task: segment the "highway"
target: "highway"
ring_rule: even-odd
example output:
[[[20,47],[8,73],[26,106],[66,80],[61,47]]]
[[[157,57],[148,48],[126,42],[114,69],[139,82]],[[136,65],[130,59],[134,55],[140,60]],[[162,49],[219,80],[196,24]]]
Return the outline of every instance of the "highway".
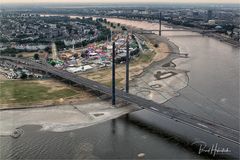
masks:
[[[128,102],[135,104],[137,104],[139,108],[145,109],[156,113],[180,123],[196,128],[209,133],[216,136],[232,142],[240,145],[239,138],[239,130],[234,129],[202,118],[176,109],[167,107],[162,104],[157,104],[159,103],[149,100],[145,99],[135,95],[126,93],[126,92],[116,89],[116,97]],[[101,92],[111,96],[112,95],[112,91],[110,87],[106,86],[95,81],[93,81],[66,71],[58,69],[54,67],[47,65],[40,64],[30,60],[4,56],[0,56],[0,61],[10,61],[16,63],[16,65],[21,65],[28,69],[32,69],[41,71],[46,72],[54,76],[57,76],[61,78],[75,83],[79,85],[84,86],[93,90]]]

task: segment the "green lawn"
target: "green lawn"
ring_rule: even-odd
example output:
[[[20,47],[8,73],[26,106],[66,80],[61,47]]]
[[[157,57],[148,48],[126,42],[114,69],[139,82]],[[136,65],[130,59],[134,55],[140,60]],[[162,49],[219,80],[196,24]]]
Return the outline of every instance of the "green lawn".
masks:
[[[137,60],[139,62],[147,63],[152,61],[153,57],[155,56],[155,52],[146,52],[148,53],[144,53],[140,54],[140,55]]]
[[[0,82],[0,104],[11,104],[15,103],[22,104],[30,104],[34,102],[40,102],[46,100],[54,100],[56,99],[69,97],[78,94],[77,92],[69,88],[49,92],[50,88],[38,83],[30,81],[14,80],[6,80]]]

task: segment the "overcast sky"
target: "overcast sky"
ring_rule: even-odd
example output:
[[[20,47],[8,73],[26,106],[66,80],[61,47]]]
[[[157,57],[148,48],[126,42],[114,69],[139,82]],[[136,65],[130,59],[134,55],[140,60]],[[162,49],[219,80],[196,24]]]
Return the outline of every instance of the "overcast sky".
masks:
[[[120,2],[137,3],[146,3],[157,2],[162,3],[160,2],[171,3],[240,3],[240,0],[0,0],[0,3],[75,3],[112,3]]]

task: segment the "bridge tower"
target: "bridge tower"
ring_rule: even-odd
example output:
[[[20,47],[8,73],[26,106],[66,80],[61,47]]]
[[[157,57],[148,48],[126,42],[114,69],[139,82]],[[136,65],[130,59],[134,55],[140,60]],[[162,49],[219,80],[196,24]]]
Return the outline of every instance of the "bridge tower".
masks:
[[[113,42],[112,45],[112,105],[115,105],[115,42]]]
[[[55,43],[53,42],[51,46],[52,50],[52,59],[56,60],[58,58],[57,53],[57,48]]]
[[[162,20],[162,13],[160,11],[159,16],[159,36],[161,36],[162,28],[161,29],[162,24],[161,26]]]
[[[129,93],[129,39],[127,38],[129,38],[127,34],[126,47],[126,93]]]
[[[72,53],[75,53],[75,40],[73,38],[72,43]]]

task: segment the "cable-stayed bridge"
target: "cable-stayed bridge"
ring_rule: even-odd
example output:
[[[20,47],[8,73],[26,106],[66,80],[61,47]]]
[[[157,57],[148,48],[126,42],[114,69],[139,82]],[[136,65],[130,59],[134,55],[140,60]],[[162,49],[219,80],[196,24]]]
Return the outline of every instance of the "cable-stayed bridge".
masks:
[[[148,110],[156,113],[173,120],[209,133],[216,136],[227,140],[240,145],[239,138],[239,130],[234,129],[221,124],[216,123],[188,113],[172,108],[167,107],[163,105],[153,101],[145,99],[141,97],[116,89],[115,91],[116,97],[121,99],[127,102],[135,104],[140,108]],[[57,77],[69,81],[78,85],[83,86],[96,91],[112,96],[112,91],[111,87],[106,86],[97,82],[88,79],[63,70],[58,69],[49,65],[37,63],[33,61],[29,60],[12,57],[0,56],[0,61],[7,63],[12,66],[21,66],[27,69],[32,70],[36,70],[50,74],[55,77]]]

